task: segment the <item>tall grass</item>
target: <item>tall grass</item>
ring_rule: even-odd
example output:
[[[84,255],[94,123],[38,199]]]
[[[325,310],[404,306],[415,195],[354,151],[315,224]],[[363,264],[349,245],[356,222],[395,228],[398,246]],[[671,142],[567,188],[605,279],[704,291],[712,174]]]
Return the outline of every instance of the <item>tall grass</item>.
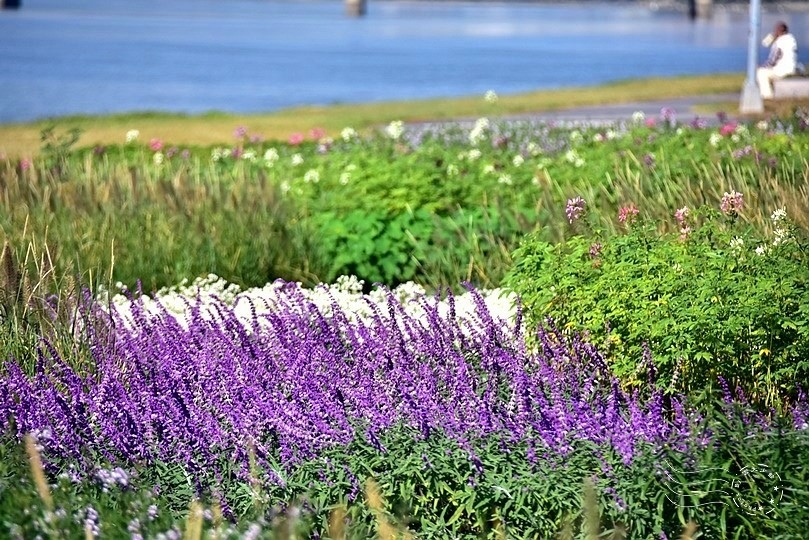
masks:
[[[56,171],[35,167],[23,172],[7,166],[0,174],[3,216],[0,220],[0,238],[20,246],[33,234],[67,270],[80,275],[92,270],[133,286],[140,280],[147,291],[178,282],[185,278],[214,273],[240,284],[257,285],[281,277],[313,283],[317,278],[310,269],[310,235],[294,209],[278,197],[278,187],[260,175],[250,178],[241,170],[224,182],[197,162],[165,175],[157,174],[153,168],[86,159],[80,162],[72,161],[64,170]]]

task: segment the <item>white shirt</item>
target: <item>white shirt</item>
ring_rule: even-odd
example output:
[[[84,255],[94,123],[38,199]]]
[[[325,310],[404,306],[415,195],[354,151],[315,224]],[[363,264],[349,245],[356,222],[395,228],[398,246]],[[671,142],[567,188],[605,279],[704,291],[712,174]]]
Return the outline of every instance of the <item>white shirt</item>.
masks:
[[[772,68],[774,73],[779,76],[784,76],[794,74],[797,69],[797,42],[792,34],[787,33],[780,36],[772,43],[769,57],[765,66]]]

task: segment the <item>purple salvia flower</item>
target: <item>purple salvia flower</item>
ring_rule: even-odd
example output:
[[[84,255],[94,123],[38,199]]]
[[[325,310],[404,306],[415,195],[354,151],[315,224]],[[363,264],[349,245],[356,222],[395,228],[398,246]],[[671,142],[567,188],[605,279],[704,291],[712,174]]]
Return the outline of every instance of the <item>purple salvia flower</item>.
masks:
[[[469,321],[460,316],[450,293],[448,310],[437,309],[438,298],[423,297],[406,309],[386,290],[384,304],[368,303],[370,316],[358,319],[344,310],[334,296],[324,305],[313,303],[296,284],[278,284],[275,297],[260,301],[240,296],[232,307],[219,299],[188,299],[186,315],[179,319],[163,306],[138,299],[108,315],[88,313],[87,323],[113,319],[114,339],[101,328],[87,334],[97,368],[93,377],[80,376],[51,348],[43,347],[35,375],[29,376],[10,360],[0,391],[0,423],[13,418],[21,436],[28,432],[51,433],[43,443],[50,455],[79,459],[91,448],[115,467],[134,471],[134,464],[161,461],[182,464],[199,484],[204,477],[226,478],[223,457],[242,480],[250,480],[248,449],[252,447],[265,483],[283,486],[283,475],[271,472],[278,461],[285,470],[305,460],[321,457],[328,448],[367,438],[382,453],[387,430],[394,426],[408,426],[419,438],[440,432],[465,451],[478,474],[485,466],[476,459],[478,442],[495,436],[506,448],[524,444],[529,460],[557,459],[585,441],[630,462],[643,448],[680,447],[708,442],[709,433],[696,442],[690,435],[699,422],[675,395],[670,404],[655,390],[647,398],[621,390],[596,347],[579,336],[569,336],[548,322],[537,330],[538,351],[526,352],[523,329],[492,316],[479,292],[469,289],[476,315]],[[94,463],[81,463],[92,474]]]

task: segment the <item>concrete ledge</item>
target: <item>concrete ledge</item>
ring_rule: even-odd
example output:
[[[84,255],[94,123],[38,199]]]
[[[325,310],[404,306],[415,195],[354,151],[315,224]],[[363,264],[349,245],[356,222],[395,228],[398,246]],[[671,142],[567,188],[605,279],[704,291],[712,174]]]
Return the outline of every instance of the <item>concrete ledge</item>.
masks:
[[[774,99],[786,99],[809,98],[809,77],[795,76],[797,77],[789,77],[781,79],[777,79],[773,81]]]

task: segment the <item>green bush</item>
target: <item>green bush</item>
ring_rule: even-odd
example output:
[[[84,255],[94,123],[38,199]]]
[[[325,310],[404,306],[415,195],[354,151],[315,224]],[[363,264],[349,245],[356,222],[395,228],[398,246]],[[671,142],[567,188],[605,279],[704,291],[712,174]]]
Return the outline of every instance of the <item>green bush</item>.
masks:
[[[330,261],[326,281],[332,282],[341,275],[354,275],[369,283],[400,283],[412,279],[416,270],[416,262],[411,255],[414,244],[420,239],[430,237],[434,226],[430,214],[423,210],[397,214],[382,212],[367,212],[356,210],[343,216],[330,212],[323,213],[312,216],[317,225],[321,247],[327,261]]]
[[[315,225],[317,250],[322,259],[318,266],[328,269],[323,275],[324,281],[332,282],[341,275],[355,275],[370,285],[377,282],[392,286],[412,280],[429,278],[430,285],[437,287],[459,287],[464,280],[482,287],[497,287],[510,264],[510,247],[516,245],[524,232],[530,229],[530,218],[512,210],[502,211],[495,207],[467,210],[461,209],[447,216],[434,215],[422,208],[403,212],[389,212],[354,210],[344,215],[334,212],[317,213],[310,218]]]
[[[809,365],[809,244],[780,212],[773,215],[774,234],[766,238],[740,226],[733,211],[728,217],[704,207],[684,221],[685,233],[660,234],[650,224],[637,222],[629,225],[626,233],[603,240],[598,233],[580,232],[563,243],[552,244],[529,237],[514,254],[515,264],[506,280],[509,287],[521,295],[527,319],[535,326],[549,317],[564,327],[588,332],[596,342],[603,343],[612,370],[627,384],[636,384],[646,380],[645,350],[649,348],[659,372],[659,383],[686,391],[714,384],[719,376],[749,392],[754,398],[772,405],[777,397],[793,394],[798,383],[807,381]],[[575,222],[572,226],[582,228],[583,222]]]

